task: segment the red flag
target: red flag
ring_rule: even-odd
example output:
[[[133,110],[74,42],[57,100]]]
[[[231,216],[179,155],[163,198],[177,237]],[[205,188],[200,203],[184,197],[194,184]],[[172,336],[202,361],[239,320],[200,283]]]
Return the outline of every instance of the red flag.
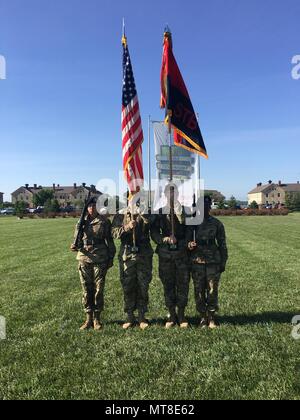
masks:
[[[175,131],[174,138],[175,144],[188,150],[199,154],[207,158],[207,152],[194,109],[190,99],[189,94],[180,71],[173,53],[172,36],[169,30],[165,30],[164,39],[163,56],[161,74],[161,107],[166,109],[166,124],[171,118],[171,124]]]

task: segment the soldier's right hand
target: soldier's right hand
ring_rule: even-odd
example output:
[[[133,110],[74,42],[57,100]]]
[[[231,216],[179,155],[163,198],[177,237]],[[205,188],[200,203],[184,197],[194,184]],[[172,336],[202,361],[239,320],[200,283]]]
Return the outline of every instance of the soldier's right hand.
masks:
[[[134,230],[137,226],[137,222],[135,221],[131,221],[131,223],[130,221],[126,227],[126,230],[129,231]]]
[[[173,234],[170,238],[170,244],[172,245],[176,245],[177,244],[177,240],[175,236]]]
[[[163,238],[163,242],[164,244],[175,245],[177,244],[177,239],[175,237],[171,236],[172,237],[167,237]]]

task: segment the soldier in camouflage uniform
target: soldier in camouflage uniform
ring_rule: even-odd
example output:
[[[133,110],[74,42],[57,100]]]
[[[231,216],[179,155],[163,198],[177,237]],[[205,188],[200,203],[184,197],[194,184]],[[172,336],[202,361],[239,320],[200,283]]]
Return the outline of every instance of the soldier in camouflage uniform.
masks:
[[[119,257],[120,271],[120,278],[124,294],[124,301],[125,305],[124,310],[127,315],[127,320],[123,325],[123,329],[127,329],[135,325],[136,319],[135,312],[138,311],[138,321],[141,329],[144,330],[150,325],[144,314],[148,313],[149,294],[149,286],[152,280],[153,252],[150,240],[150,232],[151,216],[141,214],[135,206],[134,210],[131,208],[124,210],[115,216],[113,223],[112,233],[114,238],[121,240],[121,245]]]
[[[212,329],[216,328],[215,315],[218,309],[218,296],[221,274],[225,272],[228,255],[225,230],[224,225],[218,220],[210,215],[211,206],[212,202],[210,197],[206,195],[204,206],[204,220],[202,224],[198,226],[189,228],[188,240],[191,253],[192,270],[192,274],[194,285],[196,305],[198,311],[201,315],[201,319],[200,326],[204,328],[208,326]]]
[[[104,291],[106,275],[108,271],[113,265],[113,261],[116,253],[116,249],[114,243],[111,232],[111,223],[106,216],[102,216],[98,214],[96,206],[97,199],[92,198],[88,207],[88,214],[85,220],[84,232],[82,242],[82,248],[79,249],[77,256],[79,263],[79,271],[83,292],[83,303],[87,318],[80,330],[87,330],[93,328],[99,331],[102,327],[100,320],[100,315],[104,308]],[[71,249],[77,251],[72,244]],[[75,236],[76,236],[78,228],[77,226]]]
[[[170,185],[166,187],[165,193],[168,203],[166,207],[160,210],[160,214],[156,218],[151,230],[152,238],[157,245],[156,253],[159,255],[159,273],[164,289],[165,300],[166,306],[169,311],[169,318],[165,325],[167,329],[172,328],[178,321],[181,328],[188,328],[188,323],[185,317],[185,309],[188,303],[190,275],[187,244],[187,235],[186,218],[184,210],[178,200],[178,191],[175,186]],[[171,210],[172,202],[174,203],[174,237],[172,233]]]

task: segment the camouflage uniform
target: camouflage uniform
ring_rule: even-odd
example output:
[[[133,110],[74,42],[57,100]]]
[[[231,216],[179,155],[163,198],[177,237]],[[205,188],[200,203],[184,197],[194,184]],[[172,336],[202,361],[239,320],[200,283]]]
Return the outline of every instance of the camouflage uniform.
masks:
[[[137,252],[133,251],[134,242],[133,237],[133,231],[126,230],[127,225],[133,220],[129,209],[123,214],[119,213],[114,217],[112,232],[115,239],[121,240],[121,246],[119,255],[120,273],[120,278],[124,294],[124,311],[128,314],[128,318],[131,323],[134,321],[134,313],[137,309],[139,313],[139,322],[143,322],[145,314],[148,310],[149,296],[149,288],[152,278],[153,256],[153,251],[150,240],[150,232],[151,216],[138,214],[134,218],[137,224],[135,232]]]
[[[99,216],[93,220],[87,215],[86,219],[83,238],[83,246],[77,254],[77,259],[79,262],[79,270],[81,282],[83,290],[83,305],[87,314],[100,314],[104,308],[104,290],[106,274],[110,266],[112,266],[116,251],[111,232],[111,222],[105,217]]]
[[[225,229],[223,224],[215,218],[210,216],[207,220],[206,218],[203,223],[195,228],[189,228],[188,238],[190,243],[194,241],[194,231],[196,235],[196,242],[198,246],[195,250],[191,252],[192,274],[194,285],[196,305],[198,311],[203,314],[207,312],[214,313],[218,310],[218,295],[221,273],[225,271],[226,264],[228,257]]]
[[[170,311],[170,320],[176,323],[176,308],[178,308],[178,312],[183,314],[188,302],[190,274],[187,246],[185,215],[181,205],[177,204],[175,207],[175,235],[178,245],[177,250],[170,250],[169,244],[164,243],[164,238],[170,237],[172,233],[170,210],[166,207],[160,210],[160,214],[156,218],[151,230],[152,238],[157,245],[156,253],[159,255],[159,275],[164,288],[165,301],[167,309]],[[183,318],[178,320],[182,322]]]

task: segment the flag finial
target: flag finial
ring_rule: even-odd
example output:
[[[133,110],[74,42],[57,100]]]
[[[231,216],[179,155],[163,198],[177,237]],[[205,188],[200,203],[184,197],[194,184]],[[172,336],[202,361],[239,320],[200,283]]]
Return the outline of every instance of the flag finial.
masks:
[[[171,30],[168,24],[166,24],[164,31],[164,42],[165,44],[166,40],[168,40],[171,47],[171,50],[173,46],[172,35]]]
[[[127,44],[127,40],[125,28],[125,18],[123,18],[123,24],[122,39],[122,43],[126,48]]]
[[[171,35],[171,30],[168,24],[168,22],[165,27],[164,33],[165,32],[166,33],[170,33]]]

